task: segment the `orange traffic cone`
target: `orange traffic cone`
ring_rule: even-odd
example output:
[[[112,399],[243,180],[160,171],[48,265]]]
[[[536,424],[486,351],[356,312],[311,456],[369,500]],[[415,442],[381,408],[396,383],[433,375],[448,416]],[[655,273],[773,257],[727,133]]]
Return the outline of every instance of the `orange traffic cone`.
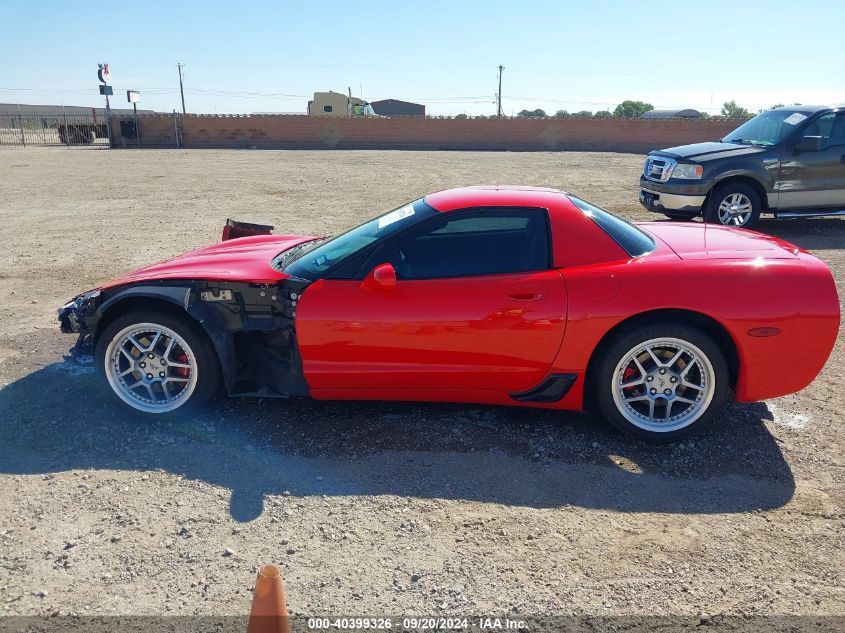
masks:
[[[290,625],[282,580],[279,568],[274,565],[264,565],[258,571],[247,633],[290,633]]]

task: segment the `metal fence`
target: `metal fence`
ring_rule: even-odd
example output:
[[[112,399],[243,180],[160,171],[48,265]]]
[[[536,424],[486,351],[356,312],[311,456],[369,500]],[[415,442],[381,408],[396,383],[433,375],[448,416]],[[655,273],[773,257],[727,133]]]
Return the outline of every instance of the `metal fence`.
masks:
[[[100,116],[93,112],[89,114],[67,114],[54,112],[32,113],[21,113],[13,111],[0,111],[0,148],[13,147],[38,147],[59,146],[104,149],[109,147],[109,134],[106,117]]]

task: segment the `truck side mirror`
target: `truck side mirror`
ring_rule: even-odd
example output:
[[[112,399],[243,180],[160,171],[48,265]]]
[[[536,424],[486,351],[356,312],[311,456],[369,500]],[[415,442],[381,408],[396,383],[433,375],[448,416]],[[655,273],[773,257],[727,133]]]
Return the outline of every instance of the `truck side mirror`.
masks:
[[[397,282],[396,272],[392,264],[388,263],[383,263],[373,268],[364,279],[362,283],[362,288],[366,290],[370,290],[379,289],[384,290],[395,289]]]
[[[804,136],[794,147],[794,152],[809,151],[821,151],[824,147],[824,137],[820,136]]]

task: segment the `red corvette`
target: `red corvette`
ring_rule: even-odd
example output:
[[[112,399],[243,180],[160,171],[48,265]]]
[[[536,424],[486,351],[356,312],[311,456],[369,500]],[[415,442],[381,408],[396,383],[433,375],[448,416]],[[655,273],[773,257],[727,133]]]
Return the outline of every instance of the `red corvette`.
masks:
[[[762,234],[712,225],[662,222],[632,225],[572,195],[552,189],[491,186],[441,191],[410,203],[333,238],[269,234],[270,227],[229,222],[221,242],[139,270],[76,297],[59,310],[62,331],[80,333],[76,353],[93,353],[96,367],[122,402],[144,413],[180,412],[209,398],[221,385],[231,395],[466,402],[577,410],[592,404],[621,431],[659,441],[684,436],[712,419],[729,394],[740,403],[786,395],[806,387],[821,370],[837,338],[840,306],[832,275],[822,261],[790,244]]]

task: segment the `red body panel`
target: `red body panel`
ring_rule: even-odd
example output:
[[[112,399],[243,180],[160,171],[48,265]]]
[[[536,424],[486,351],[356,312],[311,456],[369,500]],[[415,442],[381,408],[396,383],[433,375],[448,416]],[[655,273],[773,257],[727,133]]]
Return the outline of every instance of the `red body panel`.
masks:
[[[804,388],[821,370],[837,338],[840,305],[831,273],[820,260],[786,242],[747,231],[690,223],[645,223],[640,226],[656,238],[654,252],[632,259],[599,225],[556,190],[508,187],[475,187],[432,193],[425,201],[440,212],[477,207],[507,206],[548,208],[552,234],[554,270],[540,272],[453,279],[398,281],[394,288],[362,287],[361,281],[319,280],[305,288],[296,311],[296,331],[306,379],[315,398],[456,401],[581,409],[586,368],[598,344],[616,326],[630,317],[657,310],[681,309],[707,316],[722,326],[736,345],[739,360],[734,399],[745,402],[784,395]],[[273,284],[287,277],[270,266],[277,253],[311,238],[300,236],[260,236],[227,241],[137,271],[106,286],[165,279],[229,280]],[[552,373],[574,373],[580,378],[562,401],[544,404],[517,402],[508,393],[531,389]],[[748,333],[761,328],[778,328],[777,336],[754,336]]]
[[[505,391],[520,391],[534,386],[546,375],[557,354],[564,333],[567,295],[558,270],[541,272],[456,279],[399,281],[394,289],[367,289],[360,281],[320,280],[305,290],[297,311],[297,334],[306,378],[311,389],[365,389],[377,386],[384,389],[463,389]]]
[[[128,283],[135,283],[143,281],[185,279],[228,281],[247,281],[259,283],[275,283],[288,277],[271,267],[272,260],[281,252],[313,237],[293,235],[263,235],[229,240],[195,250],[165,261],[139,269],[123,277],[103,284],[101,289]]]

